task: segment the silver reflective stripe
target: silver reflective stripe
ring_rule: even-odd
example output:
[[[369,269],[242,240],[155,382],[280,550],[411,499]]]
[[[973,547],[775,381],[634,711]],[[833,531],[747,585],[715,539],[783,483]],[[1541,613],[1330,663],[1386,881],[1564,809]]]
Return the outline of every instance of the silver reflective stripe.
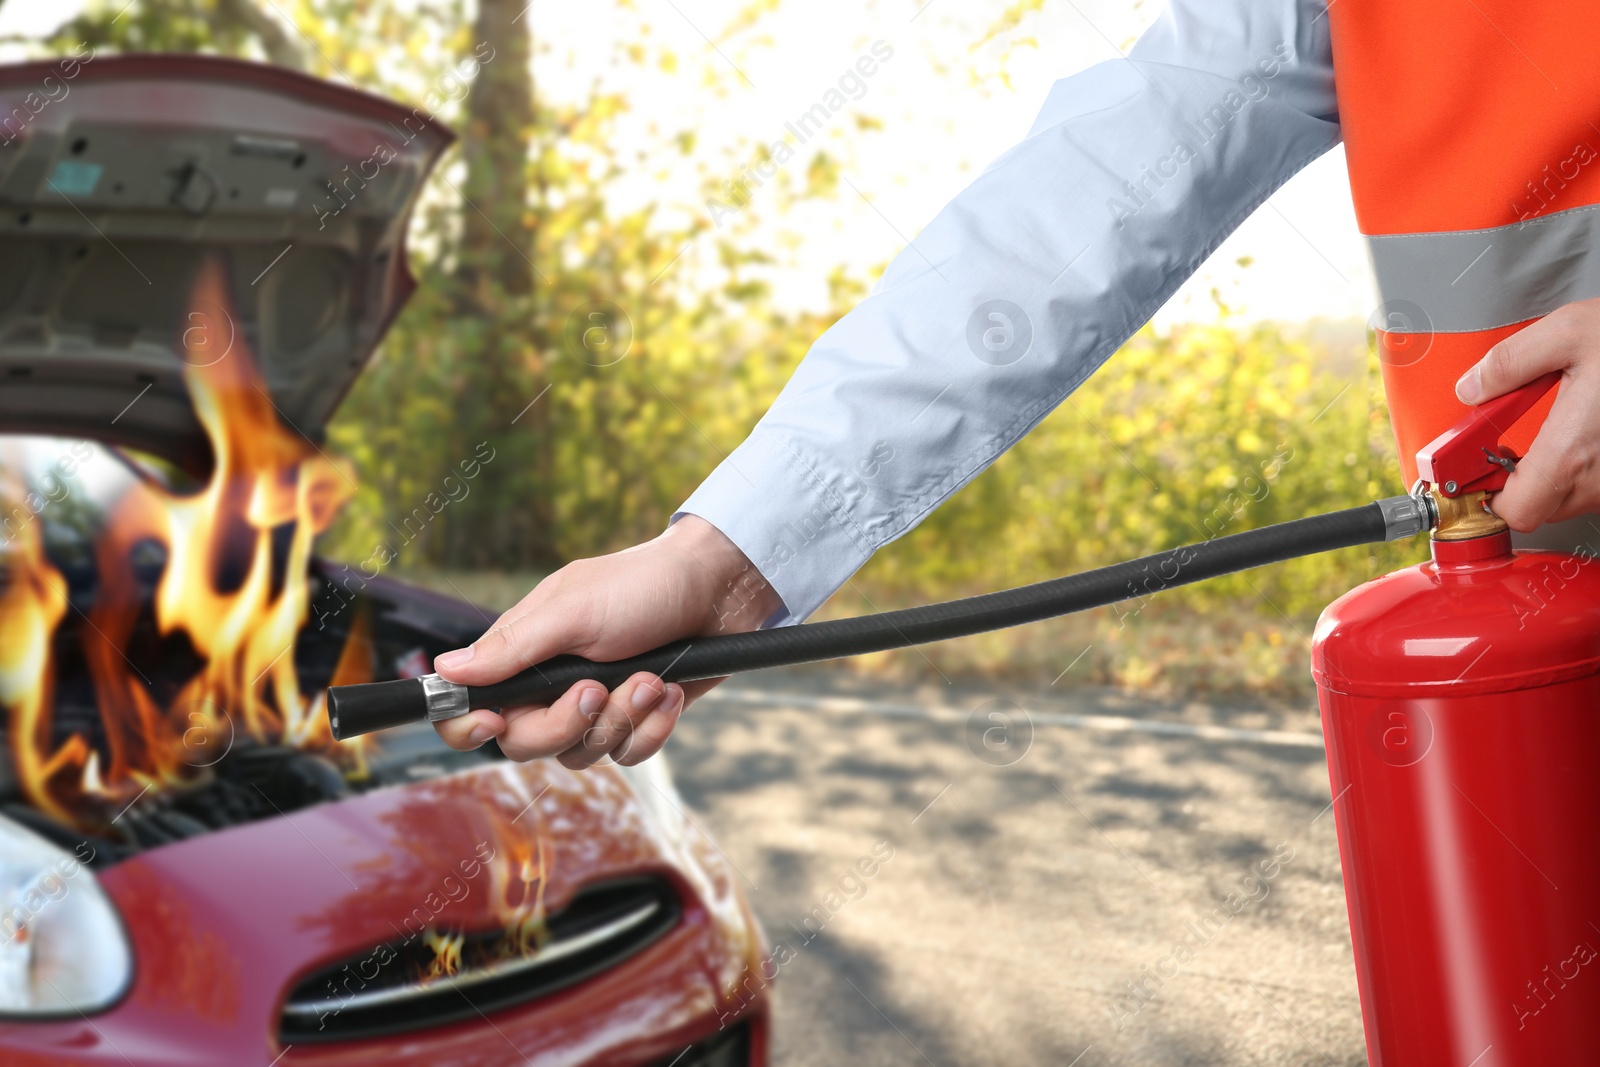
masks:
[[[1383,307],[1373,316],[1372,327],[1402,333],[1460,333],[1492,329],[1538,318],[1569,302],[1600,296],[1600,206],[1579,207],[1491,229],[1367,237]]]

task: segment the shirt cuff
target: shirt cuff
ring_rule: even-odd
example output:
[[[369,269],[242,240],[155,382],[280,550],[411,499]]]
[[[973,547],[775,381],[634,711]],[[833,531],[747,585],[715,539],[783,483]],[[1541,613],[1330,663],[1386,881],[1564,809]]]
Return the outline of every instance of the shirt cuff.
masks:
[[[712,524],[741,550],[782,599],[784,609],[766,622],[766,627],[798,622],[812,614],[869,559],[874,550],[868,538],[847,513],[843,502],[828,488],[818,470],[785,439],[760,427],[723,461],[672,517],[693,514]]]

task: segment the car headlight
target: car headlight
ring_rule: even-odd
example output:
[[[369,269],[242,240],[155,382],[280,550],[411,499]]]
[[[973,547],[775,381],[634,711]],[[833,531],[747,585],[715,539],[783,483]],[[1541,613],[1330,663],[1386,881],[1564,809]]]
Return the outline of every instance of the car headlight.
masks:
[[[0,816],[0,1015],[50,1015],[86,1013],[107,1008],[119,998],[131,978],[132,955],[118,914],[86,864],[94,853],[86,843],[74,854]]]

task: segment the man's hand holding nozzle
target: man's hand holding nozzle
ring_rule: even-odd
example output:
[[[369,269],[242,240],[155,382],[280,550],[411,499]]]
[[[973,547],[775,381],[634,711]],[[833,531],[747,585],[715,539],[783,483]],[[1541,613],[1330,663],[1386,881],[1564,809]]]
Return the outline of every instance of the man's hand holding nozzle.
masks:
[[[473,686],[496,683],[550,657],[566,652],[605,662],[634,656],[680,638],[754,630],[783,607],[780,598],[735,544],[708,522],[688,514],[653,540],[614,554],[572,562],[546,578],[473,644],[437,657],[434,670],[449,681]],[[654,674],[638,673],[610,693],[598,681],[579,681],[551,705],[481,710],[434,724],[442,738],[453,748],[469,751],[495,738],[508,758],[521,761],[551,756],[572,770],[589,766],[608,756],[618,764],[635,765],[660,751],[685,707],[721,680],[666,684]]]

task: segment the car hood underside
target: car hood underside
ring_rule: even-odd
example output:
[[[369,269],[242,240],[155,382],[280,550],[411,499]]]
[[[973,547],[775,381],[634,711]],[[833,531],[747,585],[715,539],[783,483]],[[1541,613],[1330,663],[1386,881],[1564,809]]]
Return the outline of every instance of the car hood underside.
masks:
[[[314,441],[415,285],[406,264],[404,231],[420,185],[453,136],[426,112],[271,66],[204,56],[129,54],[0,67],[0,377],[0,432],[89,437],[148,450],[198,472],[210,463],[210,447],[184,386],[185,365],[247,347],[285,424]],[[194,307],[191,296],[202,264],[215,260],[224,265],[230,307]]]

